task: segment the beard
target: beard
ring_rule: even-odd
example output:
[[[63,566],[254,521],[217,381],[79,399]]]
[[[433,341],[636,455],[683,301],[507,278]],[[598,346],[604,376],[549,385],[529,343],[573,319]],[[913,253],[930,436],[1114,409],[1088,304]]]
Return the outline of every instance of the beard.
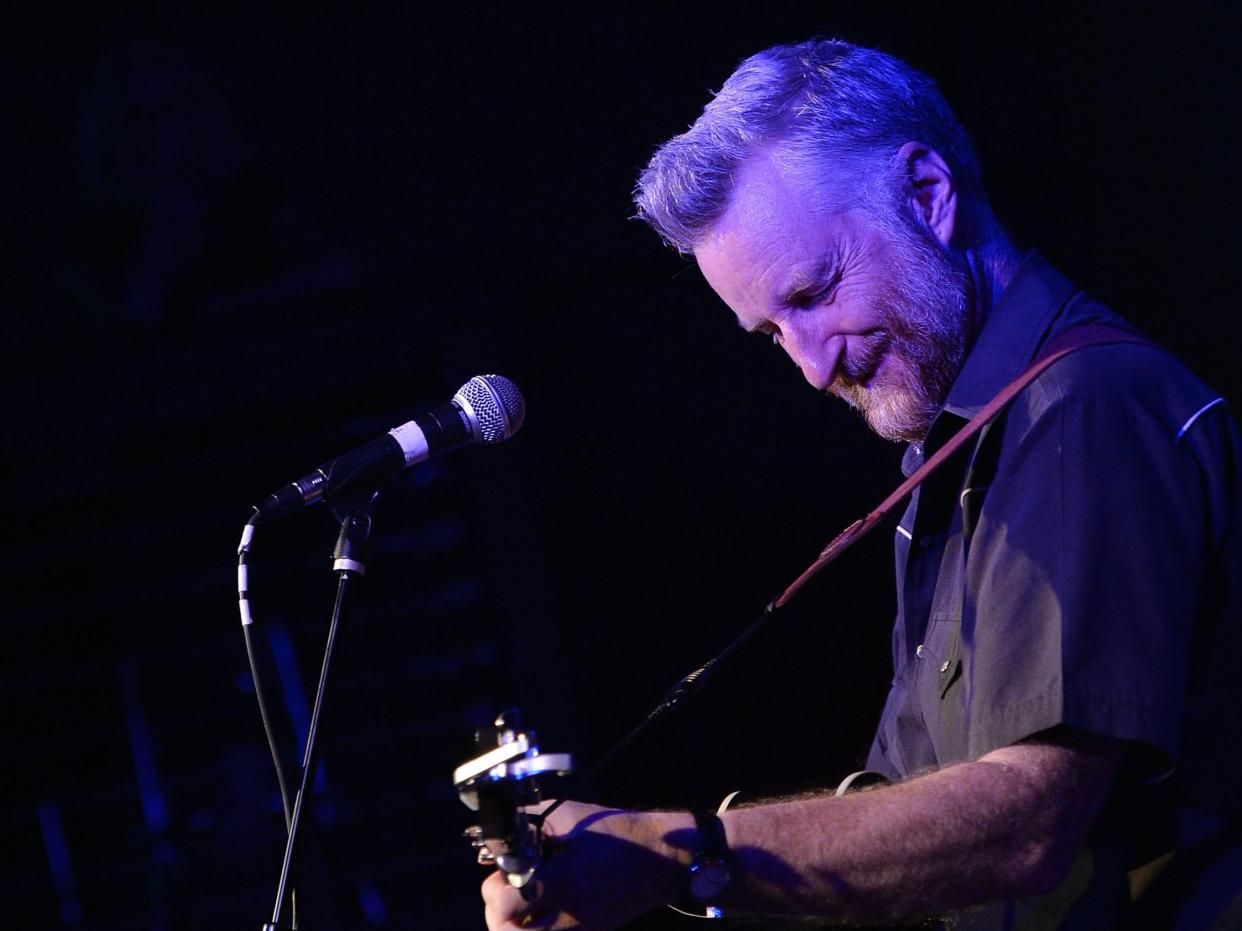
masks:
[[[827,390],[855,407],[876,434],[893,441],[919,442],[925,437],[961,367],[966,353],[973,286],[967,258],[942,246],[922,231],[903,227],[890,234],[894,257],[888,291],[878,299],[882,329],[856,340],[843,361],[841,373]],[[881,363],[887,363],[879,379],[875,379]]]

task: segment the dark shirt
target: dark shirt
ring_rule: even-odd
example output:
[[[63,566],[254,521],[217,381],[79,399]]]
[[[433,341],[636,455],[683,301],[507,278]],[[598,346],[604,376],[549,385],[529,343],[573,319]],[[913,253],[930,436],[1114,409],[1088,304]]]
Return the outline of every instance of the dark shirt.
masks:
[[[1153,346],[1118,344],[1082,348],[1041,374],[1000,416],[916,492],[895,534],[898,612],[893,634],[894,679],[867,765],[896,779],[980,756],[1058,725],[1130,742],[1122,774],[1090,841],[1091,862],[1071,874],[1072,893],[975,916],[984,927],[1109,927],[1127,870],[1173,847],[1177,808],[1190,808],[1218,821],[1236,810],[1229,781],[1217,768],[1242,759],[1239,677],[1230,669],[1242,647],[1239,444],[1226,403],[1176,360]],[[993,309],[923,446],[910,446],[903,467],[908,474],[1023,370],[1050,339],[1075,326],[1096,322],[1130,330],[1124,321],[1081,293],[1037,255],[1030,255]]]

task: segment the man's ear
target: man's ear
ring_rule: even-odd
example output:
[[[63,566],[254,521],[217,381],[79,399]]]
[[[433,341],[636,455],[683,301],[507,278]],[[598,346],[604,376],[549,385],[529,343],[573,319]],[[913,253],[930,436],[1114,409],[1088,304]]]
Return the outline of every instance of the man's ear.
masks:
[[[957,217],[957,190],[950,168],[940,154],[924,143],[908,142],[899,149],[898,156],[912,210],[941,244],[947,247],[953,238]]]

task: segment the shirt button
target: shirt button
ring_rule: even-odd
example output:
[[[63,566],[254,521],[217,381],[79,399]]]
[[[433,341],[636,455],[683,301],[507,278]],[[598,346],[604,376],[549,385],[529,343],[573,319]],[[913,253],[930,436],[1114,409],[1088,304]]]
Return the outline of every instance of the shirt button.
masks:
[[[923,658],[925,651],[925,647],[923,644],[919,644],[916,648],[915,654],[919,658]]]
[[[944,661],[938,670],[942,674],[948,671],[950,665],[949,661]]]

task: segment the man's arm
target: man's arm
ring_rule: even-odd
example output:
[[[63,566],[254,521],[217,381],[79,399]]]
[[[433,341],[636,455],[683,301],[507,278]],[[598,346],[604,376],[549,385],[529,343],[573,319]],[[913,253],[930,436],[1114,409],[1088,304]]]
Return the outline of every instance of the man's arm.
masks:
[[[976,761],[954,765],[887,788],[845,796],[781,803],[742,810],[725,816],[730,843],[737,852],[746,876],[734,905],[856,919],[880,919],[928,915],[983,901],[1040,894],[1054,889],[1065,875],[1103,803],[1118,766],[1121,743],[1051,731],[1037,738],[990,752]]]
[[[772,803],[726,813],[722,820],[742,873],[736,889],[721,904],[726,908],[870,921],[931,915],[978,902],[1052,891],[1064,876],[1101,807],[1118,768],[1123,743],[1055,729],[1031,739],[896,785],[849,795]],[[563,806],[550,821],[563,846],[542,872],[541,900],[529,905],[496,874],[483,885],[489,929],[497,931],[528,927],[608,929],[677,896],[681,875],[692,854],[693,820],[683,812],[613,812],[588,806]]]

